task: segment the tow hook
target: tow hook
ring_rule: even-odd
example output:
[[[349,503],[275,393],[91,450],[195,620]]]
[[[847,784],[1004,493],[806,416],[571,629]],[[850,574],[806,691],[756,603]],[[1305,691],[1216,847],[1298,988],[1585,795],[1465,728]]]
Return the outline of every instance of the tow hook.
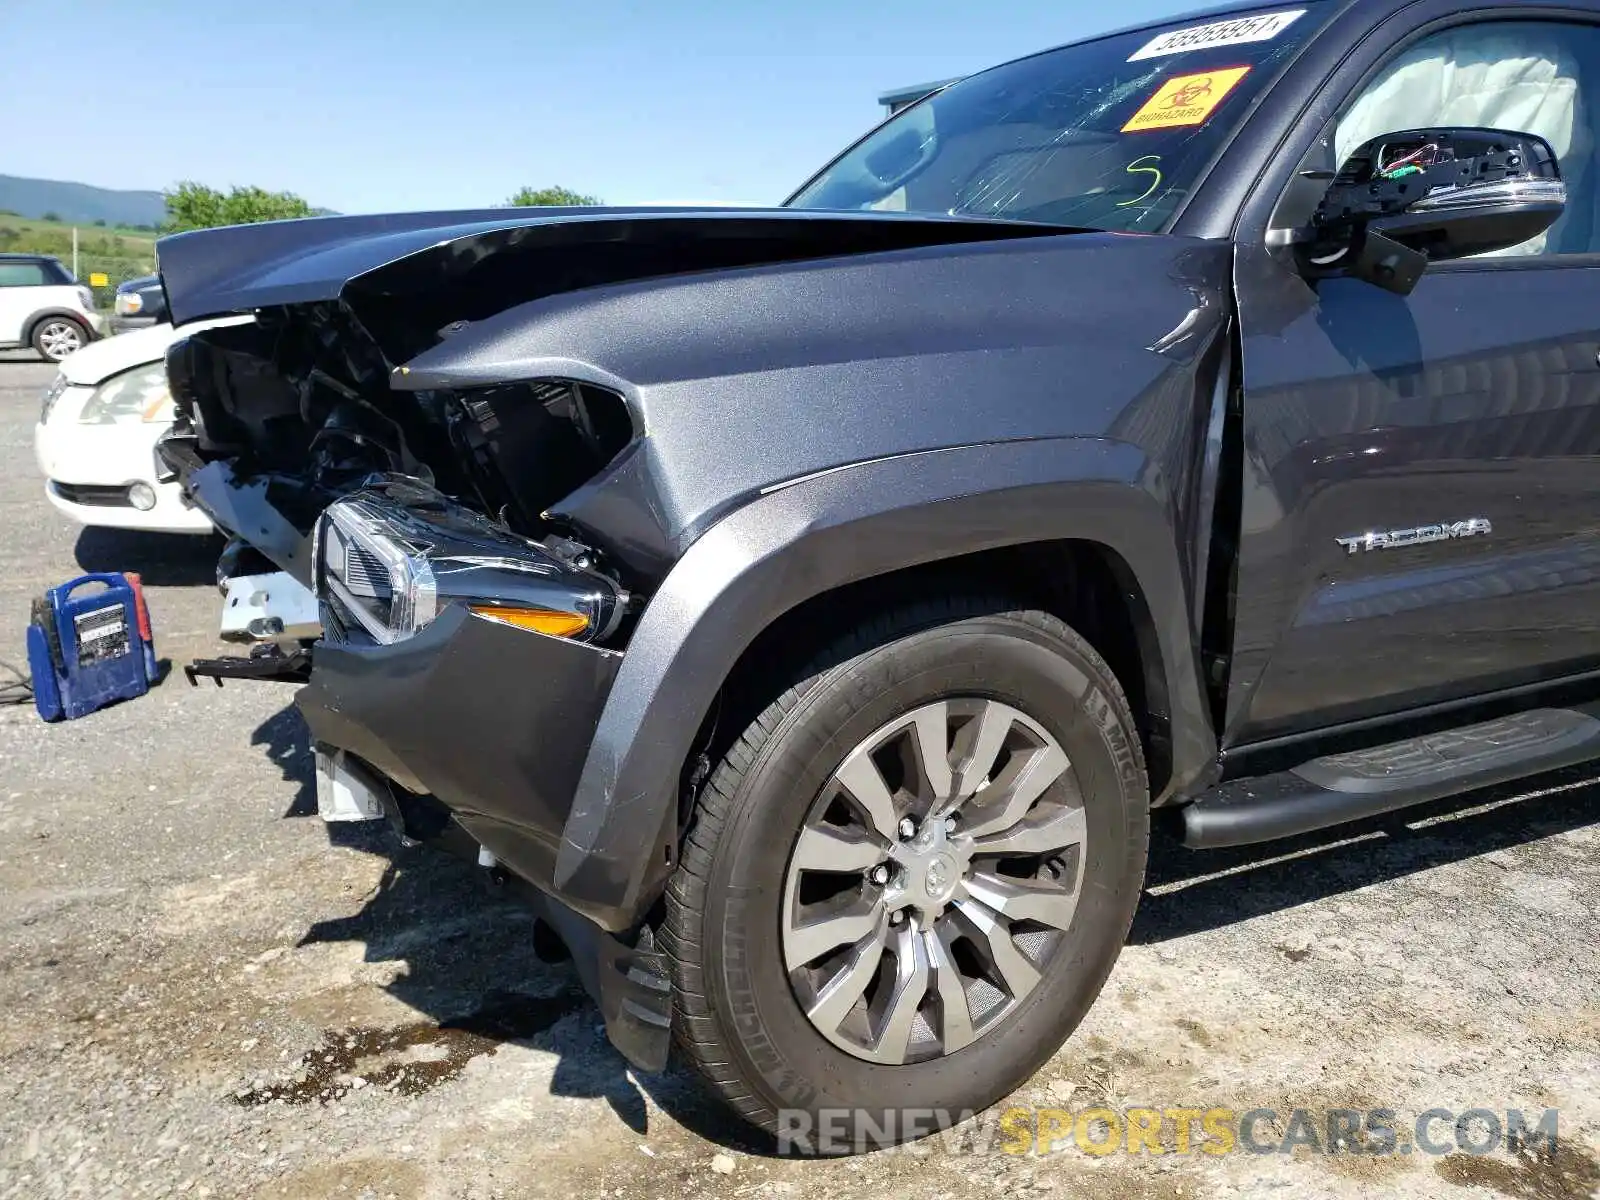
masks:
[[[198,686],[199,677],[211,677],[220,688],[226,678],[293,683],[304,683],[309,680],[312,668],[312,653],[310,647],[297,647],[286,652],[278,643],[255,646],[248,657],[226,656],[210,659],[197,659],[182,669],[191,686]]]

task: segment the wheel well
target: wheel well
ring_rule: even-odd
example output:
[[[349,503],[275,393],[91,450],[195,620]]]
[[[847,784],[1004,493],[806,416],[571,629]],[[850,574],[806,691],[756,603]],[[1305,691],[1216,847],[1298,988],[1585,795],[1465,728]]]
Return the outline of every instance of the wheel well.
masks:
[[[808,599],[773,622],[749,645],[734,666],[695,743],[700,748],[685,769],[689,794],[696,769],[703,771],[816,653],[858,622],[898,603],[959,591],[1001,595],[1022,606],[1051,613],[1076,630],[1105,659],[1125,691],[1139,729],[1153,795],[1166,786],[1172,767],[1169,696],[1158,643],[1146,600],[1126,562],[1111,549],[1091,541],[1061,540],[1023,544],[924,564],[847,585]]]
[[[71,320],[87,333],[89,326],[83,315],[66,309],[50,309],[32,315],[24,325],[23,344],[30,345],[40,324],[50,319],[59,317]]]

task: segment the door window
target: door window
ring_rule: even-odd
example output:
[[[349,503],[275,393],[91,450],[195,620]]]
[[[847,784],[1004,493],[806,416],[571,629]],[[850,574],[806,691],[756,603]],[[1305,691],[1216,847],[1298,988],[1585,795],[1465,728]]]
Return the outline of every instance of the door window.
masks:
[[[36,262],[0,262],[0,287],[23,287],[44,286],[49,282],[46,278],[43,264]]]
[[[1422,39],[1396,56],[1357,94],[1338,120],[1333,144],[1340,164],[1361,143],[1390,132],[1433,125],[1490,127],[1534,134],[1547,140],[1558,157],[1568,188],[1568,210],[1550,230],[1520,245],[1491,253],[1499,257],[1600,252],[1600,224],[1596,218],[1596,103],[1600,93],[1600,28],[1570,22],[1490,22],[1453,28]]]

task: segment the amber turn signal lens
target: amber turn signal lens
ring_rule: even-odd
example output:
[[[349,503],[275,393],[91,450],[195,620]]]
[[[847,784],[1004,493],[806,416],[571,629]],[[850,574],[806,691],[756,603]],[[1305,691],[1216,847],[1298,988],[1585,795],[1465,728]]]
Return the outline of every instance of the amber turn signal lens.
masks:
[[[580,614],[548,610],[497,605],[469,605],[469,610],[476,615],[504,624],[557,637],[573,637],[585,631],[589,625],[588,618]]]

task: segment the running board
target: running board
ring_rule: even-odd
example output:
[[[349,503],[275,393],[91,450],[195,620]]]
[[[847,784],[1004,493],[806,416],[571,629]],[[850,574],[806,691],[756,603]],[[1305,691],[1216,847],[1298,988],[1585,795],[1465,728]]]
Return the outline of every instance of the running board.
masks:
[[[1537,709],[1478,724],[1357,751],[1317,758],[1283,773],[1227,782],[1183,810],[1184,844],[1195,849],[1251,844],[1297,835],[1539,773],[1600,758],[1600,719],[1569,709]]]

